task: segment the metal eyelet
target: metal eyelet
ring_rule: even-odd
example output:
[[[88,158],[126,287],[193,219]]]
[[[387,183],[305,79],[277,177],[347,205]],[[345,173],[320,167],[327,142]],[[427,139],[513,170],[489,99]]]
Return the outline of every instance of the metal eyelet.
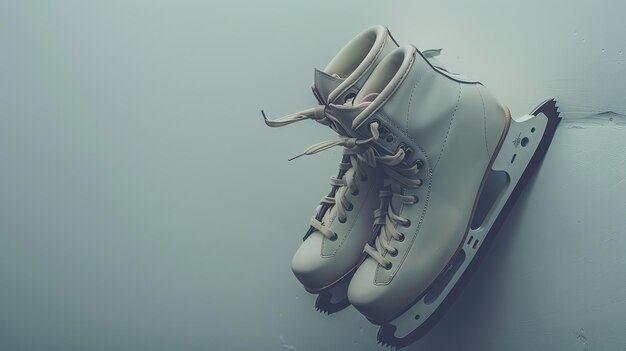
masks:
[[[352,203],[350,203],[348,207],[347,206],[346,211],[352,211],[354,207]]]
[[[404,224],[401,225],[405,227],[409,227],[411,226],[411,222],[408,218],[407,220],[408,221]]]
[[[413,196],[414,199],[413,204],[415,204],[419,202],[419,197],[416,195]]]
[[[389,262],[389,264],[384,267],[384,269],[389,270],[393,267],[391,266],[393,266],[391,262]]]
[[[335,233],[334,232],[334,236],[330,237],[329,240],[334,242],[335,241],[338,239],[338,235]]]
[[[424,166],[424,162],[421,160],[417,160],[416,164],[418,168],[419,169],[420,169]]]
[[[391,251],[389,252],[390,256],[395,257],[398,255],[398,250],[396,249],[395,251]]]
[[[358,196],[359,194],[359,190],[357,189],[353,190],[355,191],[351,191],[351,195],[354,196]]]
[[[341,217],[338,217],[338,221],[341,223],[346,223],[347,219],[347,217],[342,219]]]
[[[405,235],[401,233],[400,232],[400,237],[396,240],[399,242],[403,242],[405,239]]]

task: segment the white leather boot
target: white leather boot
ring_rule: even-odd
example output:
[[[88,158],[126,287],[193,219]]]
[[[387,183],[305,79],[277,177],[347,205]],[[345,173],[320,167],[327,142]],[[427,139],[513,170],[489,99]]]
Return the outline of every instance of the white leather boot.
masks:
[[[354,127],[366,136],[369,124],[376,123],[386,131],[377,143],[382,152],[397,156],[401,163],[383,168],[387,175],[387,186],[381,194],[383,204],[378,212],[380,230],[374,247],[366,247],[369,258],[359,267],[349,286],[349,298],[358,310],[372,320],[384,322],[403,312],[435,279],[444,269],[460,246],[464,239],[477,195],[492,160],[497,154],[510,122],[508,113],[481,84],[447,76],[432,68],[412,46],[405,46],[394,51],[380,64],[356,98],[357,103],[362,96],[378,94],[365,110],[355,118]]]
[[[378,338],[381,342],[395,346],[403,346],[401,339],[419,327],[441,303],[474,256],[475,251],[497,219],[536,157],[544,152],[559,118],[553,103],[545,105],[542,116],[527,116],[520,123],[511,119],[508,109],[501,105],[481,83],[433,67],[414,46],[405,46],[396,49],[381,61],[356,96],[352,106],[329,106],[327,114],[351,120],[356,139],[366,141],[361,144],[375,160],[385,177],[384,186],[380,193],[380,207],[376,210],[375,243],[364,248],[368,256],[353,275],[348,290],[349,301],[370,320],[383,326]],[[479,205],[479,200],[492,171],[505,173],[505,180],[494,196]]]
[[[349,278],[364,257],[363,252],[364,245],[373,239],[372,229],[374,220],[372,214],[378,205],[378,192],[382,183],[380,177],[358,154],[359,146],[355,144],[346,144],[339,166],[338,176],[330,178],[331,189],[328,195],[323,197],[304,237],[304,241],[293,257],[292,268],[295,275],[309,292],[319,294],[315,307],[322,312],[333,313],[349,305],[346,294]],[[382,26],[375,26],[362,32],[344,46],[323,70],[315,70],[314,82],[312,88],[315,96],[321,105],[307,110],[274,120],[265,119],[267,126],[276,127],[307,119],[314,120],[333,129],[344,139],[353,138],[352,121],[347,114],[337,118],[325,114],[326,105],[330,103],[341,105],[351,105],[356,94],[378,63],[397,46],[387,29]],[[314,147],[309,149],[309,153],[316,152]]]

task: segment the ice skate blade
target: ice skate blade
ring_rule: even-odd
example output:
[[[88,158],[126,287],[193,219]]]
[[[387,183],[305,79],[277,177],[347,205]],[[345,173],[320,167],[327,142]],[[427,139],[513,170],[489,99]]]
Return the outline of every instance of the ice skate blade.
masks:
[[[560,118],[555,101],[551,99],[544,102],[530,114],[511,121],[509,130],[493,163],[487,183],[492,179],[495,184],[486,184],[481,194],[473,220],[461,248],[446,269],[419,299],[401,315],[386,323],[381,324],[378,334],[379,344],[396,348],[402,348],[420,339],[436,324],[453,302],[469,279],[485,250],[479,251],[483,246],[487,246],[501,225],[529,177],[539,164],[550,144]]]
[[[330,314],[334,313],[346,308],[350,305],[347,295],[348,287],[351,279],[360,263],[351,268],[351,270],[336,281],[326,287],[320,289],[314,290],[305,287],[306,291],[312,294],[317,294],[315,305],[315,309],[321,313]]]
[[[352,275],[351,273],[326,290],[319,293],[315,303],[315,307],[319,312],[327,314],[332,314],[344,309],[350,305],[347,295],[348,286]]]

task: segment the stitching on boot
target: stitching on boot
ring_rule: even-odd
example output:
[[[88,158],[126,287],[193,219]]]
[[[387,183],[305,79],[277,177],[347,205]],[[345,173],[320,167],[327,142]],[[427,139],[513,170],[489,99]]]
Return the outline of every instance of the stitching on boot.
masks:
[[[407,110],[406,119],[406,132],[408,135],[409,127],[409,113],[411,109],[414,93],[416,88],[419,84],[421,81],[421,77],[422,76],[418,77],[412,89],[410,98]]]
[[[458,110],[460,100],[462,91],[462,84],[459,83],[458,86],[459,87],[458,96],[455,108],[452,114],[446,135],[441,149],[438,157],[432,169],[435,170],[440,160],[446,145],[450,130],[455,118],[455,116]]]
[[[488,158],[491,158],[491,153],[489,149],[487,138],[487,128],[486,113],[484,100],[481,92],[480,91],[479,85],[475,85],[481,99],[483,110],[484,133],[485,139],[485,144],[487,152]]]

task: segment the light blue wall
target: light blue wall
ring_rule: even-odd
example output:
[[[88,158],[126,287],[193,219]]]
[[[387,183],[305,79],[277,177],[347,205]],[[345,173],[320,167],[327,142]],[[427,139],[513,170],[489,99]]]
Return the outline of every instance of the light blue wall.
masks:
[[[626,158],[626,52],[625,2],[524,1],[497,5],[493,2],[327,1],[28,1],[0,1],[0,350],[281,350],[375,350],[375,329],[352,308],[329,317],[313,311],[314,297],[304,292],[290,272],[289,263],[319,198],[328,191],[327,178],[336,171],[339,150],[286,162],[311,144],[334,136],[310,122],[275,130],[263,126],[259,109],[276,116],[313,105],[310,89],[313,67],[322,67],[350,37],[373,24],[387,24],[398,41],[424,48],[444,48],[441,59],[453,69],[479,79],[511,107],[514,116],[524,114],[545,98],[556,97],[566,118],[543,165],[467,289],[436,329],[417,347],[430,350],[617,350],[626,347],[623,325],[626,320],[625,238]],[[616,113],[574,120],[608,111]]]

